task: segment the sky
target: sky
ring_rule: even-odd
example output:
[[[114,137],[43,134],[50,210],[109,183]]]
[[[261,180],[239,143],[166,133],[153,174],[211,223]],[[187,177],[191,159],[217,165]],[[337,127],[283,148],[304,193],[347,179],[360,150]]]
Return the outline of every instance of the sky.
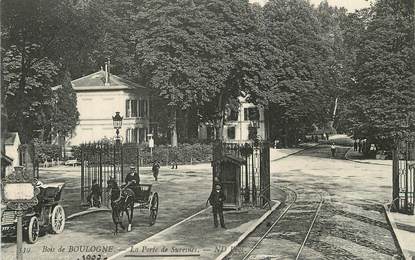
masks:
[[[345,7],[349,12],[353,12],[357,9],[365,8],[370,6],[370,1],[362,0],[327,0],[330,5],[341,7]],[[316,6],[322,1],[320,0],[309,0],[310,2]],[[252,2],[256,2],[262,4],[263,4],[268,0],[249,0]]]

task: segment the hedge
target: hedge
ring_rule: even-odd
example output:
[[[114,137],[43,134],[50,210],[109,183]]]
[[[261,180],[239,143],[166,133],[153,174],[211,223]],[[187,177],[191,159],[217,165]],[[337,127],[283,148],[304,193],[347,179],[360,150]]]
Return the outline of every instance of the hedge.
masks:
[[[179,164],[185,164],[206,162],[210,162],[212,159],[212,145],[208,144],[194,143],[196,144],[181,144],[177,147],[171,147],[167,145],[160,145],[154,148],[153,149],[153,155],[151,156],[150,148],[146,146],[140,146],[140,165],[145,166],[151,165],[153,161],[158,160],[162,165],[171,164],[174,160]],[[79,146],[72,146],[72,154],[75,159],[81,160],[81,150]]]

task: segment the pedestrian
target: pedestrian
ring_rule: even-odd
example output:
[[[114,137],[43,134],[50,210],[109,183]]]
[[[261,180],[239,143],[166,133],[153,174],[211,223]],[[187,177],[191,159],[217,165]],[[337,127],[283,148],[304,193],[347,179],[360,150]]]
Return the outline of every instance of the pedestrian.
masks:
[[[358,146],[357,141],[355,138],[354,143],[354,151],[357,151]]]
[[[224,224],[223,207],[223,203],[226,199],[220,183],[216,183],[210,195],[208,200],[210,204],[212,207],[213,216],[214,220],[214,225],[217,229],[218,223],[217,217],[219,214],[220,223],[221,227],[225,229],[226,229],[225,222]]]
[[[160,163],[158,161],[154,161],[153,164],[152,169],[153,175],[155,179],[155,181],[158,181],[158,176],[160,167]]]
[[[358,146],[358,152],[361,153],[362,151],[362,141],[363,140],[359,139]]]
[[[177,155],[176,151],[173,151],[172,158],[172,168],[170,169],[177,169],[178,164],[177,163],[178,159],[178,155]]]
[[[335,158],[336,147],[335,147],[334,143],[332,143],[331,148],[331,153],[333,158]]]
[[[172,168],[170,169],[177,169],[178,167],[177,161],[175,158],[172,162]]]
[[[376,146],[375,144],[371,144],[370,149],[370,155],[372,158],[376,158],[377,150]]]
[[[95,178],[92,182],[91,191],[89,195],[87,196],[87,200],[91,208],[92,207],[97,207],[99,208],[101,203],[102,193],[100,186],[98,184],[96,179]]]
[[[134,191],[135,197],[139,197],[140,188],[139,183],[140,185],[140,179],[139,175],[136,171],[136,167],[134,166],[130,166],[130,171],[125,178],[125,187],[129,187],[130,189]]]

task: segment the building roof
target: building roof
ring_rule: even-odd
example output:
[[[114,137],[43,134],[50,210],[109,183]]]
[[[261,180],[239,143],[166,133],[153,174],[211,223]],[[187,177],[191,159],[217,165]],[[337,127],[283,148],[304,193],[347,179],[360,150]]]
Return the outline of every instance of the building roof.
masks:
[[[13,145],[18,134],[17,132],[7,132],[5,133],[4,134],[4,139],[5,141],[4,140],[5,145]]]
[[[113,74],[110,74],[109,79],[109,84],[105,86],[105,71],[102,69],[96,72],[71,81],[73,89],[76,91],[89,90],[110,90],[133,89],[138,89],[136,88],[146,89],[146,88],[138,84],[128,80],[122,78]],[[61,86],[57,86],[54,88],[58,88]]]

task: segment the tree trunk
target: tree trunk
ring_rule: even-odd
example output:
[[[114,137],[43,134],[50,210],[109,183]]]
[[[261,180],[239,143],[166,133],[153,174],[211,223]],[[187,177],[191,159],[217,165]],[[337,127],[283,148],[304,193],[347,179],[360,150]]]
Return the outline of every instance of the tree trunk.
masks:
[[[171,132],[172,130],[171,137],[171,143],[172,147],[177,147],[178,143],[177,138],[177,117],[176,108],[173,108],[172,123]]]
[[[222,140],[223,138],[223,125],[224,121],[223,104],[223,94],[222,92],[219,96],[218,105],[217,116],[218,116],[215,128],[215,139],[218,140]]]

